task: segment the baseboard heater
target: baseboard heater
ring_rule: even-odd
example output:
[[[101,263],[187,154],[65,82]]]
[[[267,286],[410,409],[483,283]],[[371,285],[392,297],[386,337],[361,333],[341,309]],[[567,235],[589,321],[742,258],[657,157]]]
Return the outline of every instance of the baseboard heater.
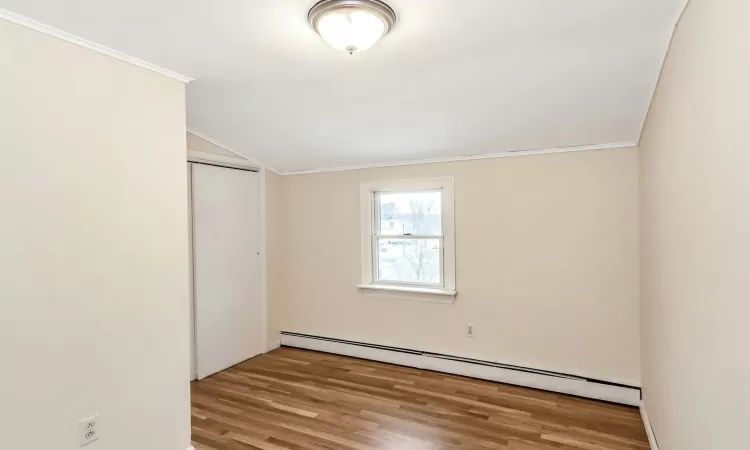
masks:
[[[449,355],[404,348],[394,347],[291,332],[281,331],[281,345],[355,357],[371,360],[487,380],[612,402],[635,406],[640,405],[641,391],[639,387],[632,386],[560,373]]]

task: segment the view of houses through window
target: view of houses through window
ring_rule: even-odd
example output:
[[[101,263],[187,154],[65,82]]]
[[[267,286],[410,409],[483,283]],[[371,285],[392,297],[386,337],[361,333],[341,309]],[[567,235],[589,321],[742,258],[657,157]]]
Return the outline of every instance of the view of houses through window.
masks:
[[[438,286],[442,285],[442,190],[437,190],[406,192],[376,192],[375,238],[373,242],[376,268],[376,278],[378,282]]]

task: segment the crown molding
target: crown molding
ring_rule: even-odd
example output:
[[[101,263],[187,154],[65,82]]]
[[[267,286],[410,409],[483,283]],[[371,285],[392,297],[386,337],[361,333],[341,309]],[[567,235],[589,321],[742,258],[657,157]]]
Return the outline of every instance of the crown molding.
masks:
[[[239,158],[245,159],[245,160],[259,168],[264,168],[282,176],[282,173],[266,164],[261,163],[257,159],[250,157],[235,149],[198,131],[191,127],[187,127],[187,132],[206,141],[235,155]]]
[[[283,175],[296,175],[331,172],[403,166],[414,165],[465,161],[489,159],[538,155],[586,151],[616,149],[633,147],[637,147],[638,144],[633,142],[621,142],[613,143],[581,146],[577,146],[532,150],[519,150],[485,154],[469,155],[452,157],[416,160],[400,162],[369,164],[365,165],[325,168],[294,171],[287,171],[280,173]]]
[[[0,18],[25,27],[91,50],[140,67],[174,79],[184,83],[188,83],[195,80],[194,79],[150,63],[104,46],[92,42],[72,34],[41,23],[34,20],[0,8]]]

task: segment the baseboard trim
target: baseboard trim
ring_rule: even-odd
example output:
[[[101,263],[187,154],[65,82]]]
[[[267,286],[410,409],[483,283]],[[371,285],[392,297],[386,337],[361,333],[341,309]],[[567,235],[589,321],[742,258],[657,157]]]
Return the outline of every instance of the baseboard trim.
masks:
[[[267,350],[269,352],[278,348],[281,346],[281,340],[275,340],[277,341],[270,342],[268,343]]]
[[[281,345],[355,357],[370,360],[499,382],[600,400],[633,406],[640,406],[640,388],[593,380],[576,376],[473,359],[403,348],[388,347],[365,343],[282,331]]]
[[[658,444],[646,410],[645,404],[642,401],[640,405],[640,410],[642,418],[645,428],[651,450],[659,450]]]
[[[186,449],[188,450],[196,450],[194,446],[191,446]]]

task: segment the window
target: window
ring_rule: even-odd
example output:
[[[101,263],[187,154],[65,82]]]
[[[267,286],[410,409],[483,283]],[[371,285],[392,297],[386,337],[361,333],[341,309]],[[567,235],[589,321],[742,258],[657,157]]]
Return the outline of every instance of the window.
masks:
[[[455,263],[453,211],[453,177],[427,179],[397,180],[361,184],[362,265],[362,281],[359,288],[394,290],[424,294],[455,296]]]

